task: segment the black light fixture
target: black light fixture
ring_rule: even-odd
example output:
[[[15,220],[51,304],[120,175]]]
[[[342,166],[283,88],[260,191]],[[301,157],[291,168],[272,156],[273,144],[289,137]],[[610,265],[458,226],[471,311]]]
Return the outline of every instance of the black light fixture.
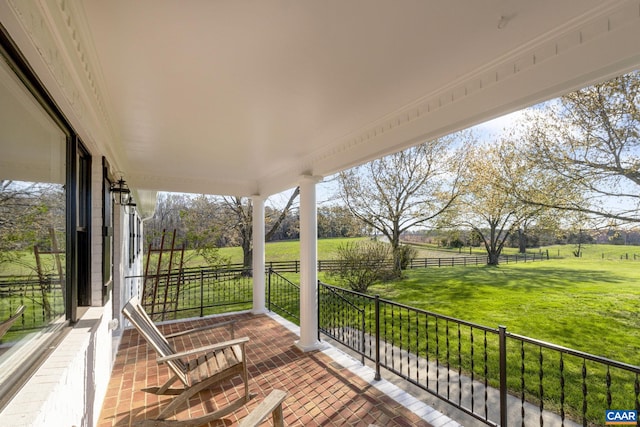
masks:
[[[137,204],[134,202],[133,197],[129,196],[129,199],[125,205],[124,205],[126,214],[127,213],[131,213],[135,212],[135,211]]]
[[[123,206],[127,206],[130,201],[130,195],[131,191],[121,175],[120,179],[111,185],[111,192],[117,196],[115,199],[116,202]]]

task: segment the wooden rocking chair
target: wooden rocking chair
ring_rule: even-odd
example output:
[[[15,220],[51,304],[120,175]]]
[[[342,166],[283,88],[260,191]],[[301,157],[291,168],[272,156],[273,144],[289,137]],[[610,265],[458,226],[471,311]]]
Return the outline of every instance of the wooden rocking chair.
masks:
[[[25,309],[25,305],[20,305],[16,310],[13,315],[12,315],[6,320],[2,322],[0,322],[0,339],[4,336],[19,317],[21,316]]]
[[[122,309],[123,314],[158,354],[157,363],[166,363],[173,375],[163,386],[144,389],[143,391],[160,395],[178,395],[160,413],[155,419],[140,421],[133,425],[144,427],[159,427],[164,426],[178,427],[199,426],[221,418],[235,411],[251,399],[248,388],[248,377],[245,348],[248,338],[240,338],[177,353],[169,343],[168,339],[195,331],[201,331],[210,327],[198,328],[166,336],[161,333],[141,306],[138,299],[134,297]],[[186,420],[168,419],[175,416],[177,409],[187,404],[192,396],[221,382],[221,381],[240,375],[244,383],[244,395],[224,407],[199,417]],[[178,381],[182,382],[183,388],[169,388]],[[210,326],[213,328],[226,325],[231,322]]]

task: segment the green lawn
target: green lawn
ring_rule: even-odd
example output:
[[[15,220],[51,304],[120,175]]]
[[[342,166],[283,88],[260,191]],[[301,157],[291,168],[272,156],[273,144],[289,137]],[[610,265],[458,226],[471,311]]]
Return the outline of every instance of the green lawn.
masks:
[[[370,292],[400,303],[491,327],[507,326],[508,331],[640,366],[640,284],[638,280],[640,261],[592,261],[585,259],[565,259],[540,262],[503,265],[496,267],[463,267],[413,270],[408,272],[405,280],[372,286]]]
[[[578,258],[573,255],[573,244],[532,250],[536,253],[550,251],[551,261],[503,264],[497,267],[451,267],[408,270],[404,280],[373,285],[369,293],[407,305],[491,327],[507,326],[508,331],[636,365],[640,365],[640,246],[582,245],[583,256]],[[298,259],[299,242],[267,243],[266,261]],[[318,242],[318,259],[335,257],[335,248],[348,239],[325,239]],[[449,256],[450,252],[439,252],[431,246],[418,256]],[[320,280],[336,285],[335,279],[320,273]],[[473,255],[483,253],[474,248]],[[510,249],[509,254],[515,254],[518,250]]]
[[[491,267],[487,266],[430,268],[407,271],[405,280],[373,285],[368,293],[406,305],[472,322],[492,328],[502,325],[510,332],[638,366],[640,361],[640,258],[634,262],[633,247],[593,246],[585,247],[582,258],[573,257],[571,247],[552,248],[567,254],[564,258]],[[561,396],[564,396],[564,410],[576,420],[581,418],[583,404],[582,372],[588,372],[587,419],[596,424],[600,424],[604,410],[608,408],[606,378],[608,371],[600,365],[589,363],[583,368],[581,358],[565,357],[563,373],[567,387],[560,389],[559,354],[527,345],[525,374],[521,375],[520,343],[509,339],[507,352],[508,388],[520,396],[521,382],[526,383],[527,400],[538,405],[541,376],[539,371],[544,352],[544,406],[559,412]],[[634,377],[611,368],[611,393],[615,407],[634,407]],[[453,326],[447,337],[447,361],[450,341],[455,365],[457,342],[461,341],[462,370],[467,373],[471,370],[468,358],[470,352],[469,343],[457,337]],[[491,356],[489,382],[497,387],[497,360]],[[396,336],[405,346],[410,345],[411,336],[406,330],[404,335]],[[495,357],[496,343],[491,340],[489,346]],[[482,361],[473,369],[481,376]],[[321,275],[322,280],[330,283],[332,278]],[[445,357],[441,346],[439,358]],[[469,333],[465,328],[463,338]],[[430,351],[433,358],[434,344]]]
[[[548,251],[554,259],[542,262],[501,265],[497,267],[453,267],[421,269],[407,271],[405,280],[375,285],[370,289],[370,293],[378,293],[381,297],[419,308],[492,327],[505,324],[509,331],[640,366],[640,246],[582,245],[583,255],[577,259],[572,253],[576,246],[568,245],[531,250],[536,253]],[[299,260],[299,241],[266,243],[266,261]],[[352,239],[335,238],[318,240],[318,259],[335,259],[338,246]],[[426,245],[421,248],[420,257],[450,256],[459,250],[447,251]],[[230,258],[234,264],[242,261],[241,248],[221,248],[221,254]],[[21,262],[29,265],[33,261],[24,253]],[[472,255],[483,255],[481,248],[473,248]],[[331,283],[331,278],[321,273],[321,280]],[[15,272],[5,264],[5,274]],[[507,252],[512,254],[517,251],[511,248]],[[468,254],[469,248],[460,251]]]
[[[291,261],[300,259],[300,242],[297,240],[291,240],[291,241],[271,242],[266,243],[265,248],[265,255],[266,261]],[[360,240],[365,238],[352,239],[342,238],[336,238],[332,239],[322,239],[318,240],[318,258],[322,260],[335,259],[338,246],[349,241]],[[219,251],[221,255],[229,258],[231,263],[242,263],[242,250],[238,247],[232,247],[230,248],[223,248]]]

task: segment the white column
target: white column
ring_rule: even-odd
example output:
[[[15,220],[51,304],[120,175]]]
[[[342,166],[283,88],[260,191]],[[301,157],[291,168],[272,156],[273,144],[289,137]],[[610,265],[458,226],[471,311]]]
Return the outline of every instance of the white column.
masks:
[[[253,229],[252,234],[253,253],[252,257],[253,273],[253,303],[252,314],[260,314],[266,312],[265,303],[265,201],[263,197],[259,196],[252,196],[252,204],[253,208],[252,219],[252,225]]]
[[[316,184],[321,178],[313,176],[303,176],[300,182],[300,262],[301,279],[300,296],[300,339],[296,344],[302,351],[311,351],[320,348],[321,344],[318,338],[317,276],[317,216],[316,193]]]

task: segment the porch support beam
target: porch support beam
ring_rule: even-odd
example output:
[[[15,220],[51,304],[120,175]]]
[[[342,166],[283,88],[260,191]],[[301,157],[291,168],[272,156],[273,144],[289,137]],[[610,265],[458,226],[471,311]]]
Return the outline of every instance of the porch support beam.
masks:
[[[296,344],[303,352],[320,349],[321,345],[318,335],[317,266],[317,220],[316,185],[321,179],[321,177],[305,175],[300,179],[300,270],[301,276],[300,299],[300,339]]]
[[[252,255],[253,293],[253,301],[252,314],[260,314],[266,312],[265,303],[265,199],[261,195],[252,196],[252,204],[253,208],[252,217],[252,225],[253,229],[252,236],[253,251]]]

